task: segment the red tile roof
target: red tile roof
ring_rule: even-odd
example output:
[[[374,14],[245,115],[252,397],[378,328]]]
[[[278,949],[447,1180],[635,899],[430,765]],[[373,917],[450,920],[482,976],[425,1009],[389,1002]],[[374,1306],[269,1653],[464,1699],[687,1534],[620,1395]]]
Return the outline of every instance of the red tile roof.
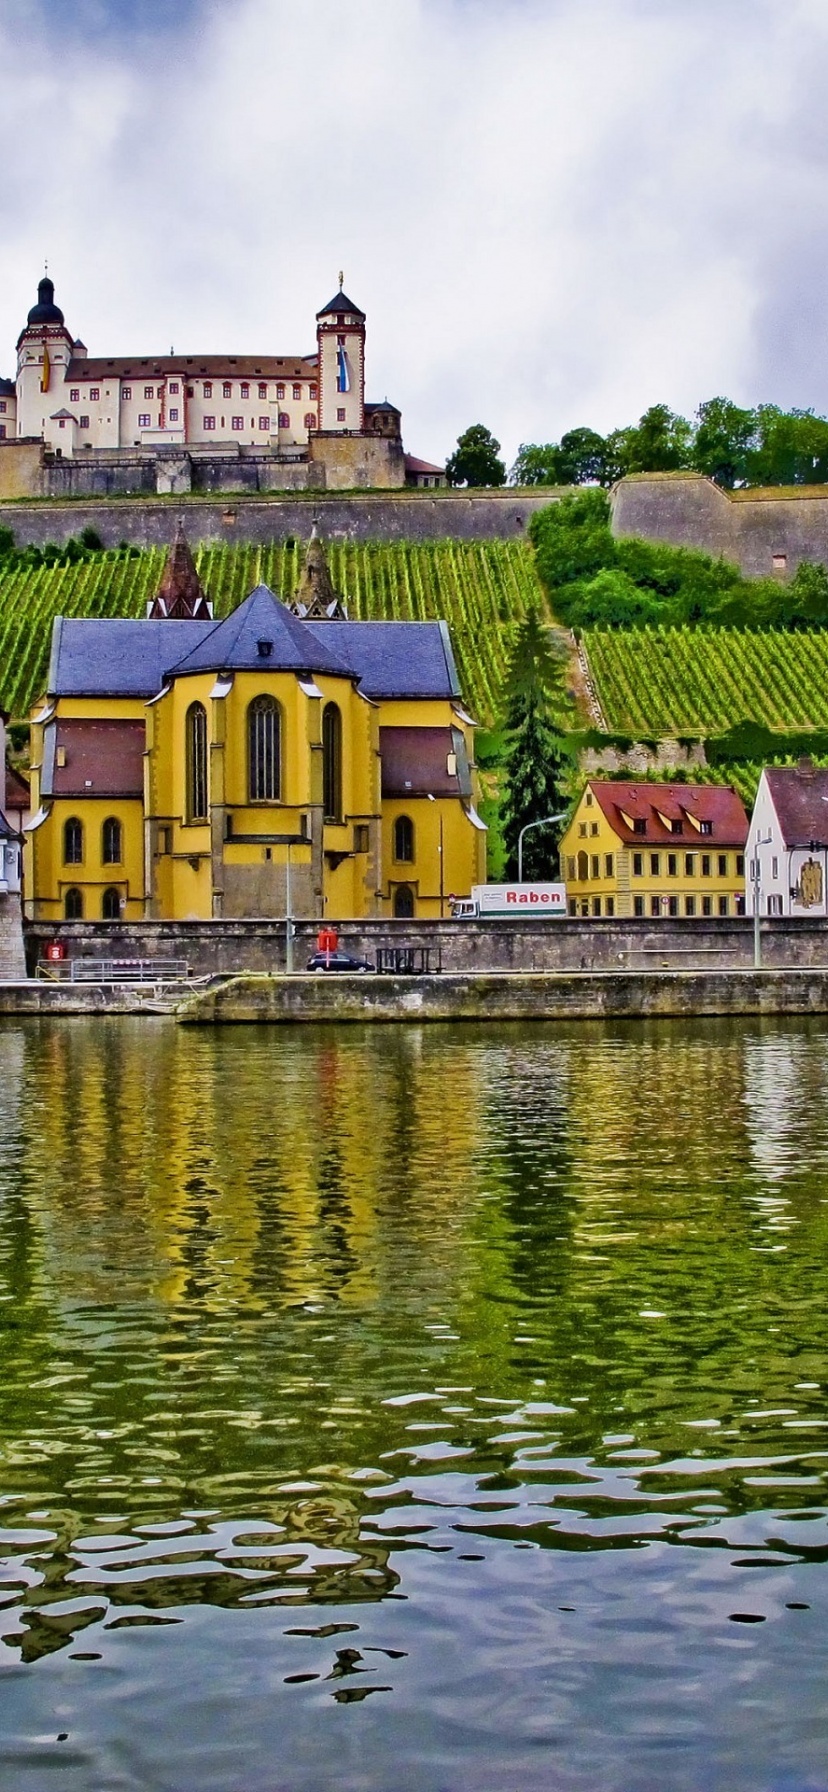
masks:
[[[52,792],[55,797],[143,797],[143,763],[145,732],[143,721],[126,721],[59,720],[56,725],[56,747]],[[61,749],[65,755],[65,764],[60,765]]]
[[[13,768],[7,765],[5,769],[5,801],[0,804],[0,808],[15,811],[27,809],[30,803],[30,794],[28,782]]]
[[[314,380],[317,376],[317,355],[278,357],[270,355],[217,355],[195,356],[172,355],[153,357],[75,358],[69,362],[64,383],[94,383],[100,385],[108,379],[125,379],[162,378],[168,375],[177,376],[186,380],[203,377],[224,380],[260,378]]]
[[[764,774],[779,822],[782,835],[786,847],[810,846],[812,840],[822,845],[828,844],[828,769],[799,767],[766,767]]]
[[[714,844],[743,847],[747,839],[748,819],[740,798],[732,788],[720,785],[663,784],[634,781],[620,782],[589,779],[588,785],[611,827],[625,844],[666,845],[680,836],[665,823],[676,822],[685,841],[709,840]],[[695,823],[710,823],[710,831],[703,831]],[[636,821],[644,823],[643,829],[630,826]]]

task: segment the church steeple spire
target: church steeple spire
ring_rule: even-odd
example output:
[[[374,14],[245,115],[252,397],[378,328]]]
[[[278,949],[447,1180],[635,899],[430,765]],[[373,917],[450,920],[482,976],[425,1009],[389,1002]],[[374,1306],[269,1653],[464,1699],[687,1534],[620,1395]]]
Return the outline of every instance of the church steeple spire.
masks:
[[[304,620],[347,620],[347,607],[341,595],[334,589],[329,570],[323,544],[319,536],[317,524],[315,519],[305,555],[305,561],[299,584],[289,607]]]
[[[155,619],[162,618],[209,620],[212,616],[212,606],[202,586],[185,533],[183,517],[179,517],[174,542],[169,550],[163,574],[155,597],[148,609],[148,616]]]

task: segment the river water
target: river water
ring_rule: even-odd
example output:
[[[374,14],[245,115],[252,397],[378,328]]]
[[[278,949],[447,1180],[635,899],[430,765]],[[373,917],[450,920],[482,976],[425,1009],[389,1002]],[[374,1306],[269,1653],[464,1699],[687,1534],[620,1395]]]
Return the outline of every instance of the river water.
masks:
[[[0,1788],[22,1792],[584,1792],[823,1792],[828,1783],[828,1028],[816,1021],[191,1030],[149,1019],[0,1022]]]

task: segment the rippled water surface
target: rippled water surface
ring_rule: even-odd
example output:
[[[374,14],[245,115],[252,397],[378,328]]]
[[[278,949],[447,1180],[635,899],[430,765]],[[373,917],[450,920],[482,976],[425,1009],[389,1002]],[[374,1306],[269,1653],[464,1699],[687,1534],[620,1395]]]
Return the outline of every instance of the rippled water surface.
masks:
[[[828,1785],[828,1029],[819,1022],[179,1030],[166,1021],[0,1022],[0,1787],[33,1792],[535,1792],[823,1792]]]

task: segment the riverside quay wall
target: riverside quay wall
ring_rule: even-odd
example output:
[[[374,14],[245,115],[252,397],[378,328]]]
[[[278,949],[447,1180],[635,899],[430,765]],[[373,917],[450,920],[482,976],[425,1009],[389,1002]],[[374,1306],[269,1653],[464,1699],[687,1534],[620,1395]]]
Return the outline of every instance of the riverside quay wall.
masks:
[[[180,1024],[206,1025],[251,1023],[441,1021],[609,1020],[828,1013],[828,971],[740,971],[730,971],[529,973],[425,976],[414,980],[395,977],[242,976],[223,981],[190,997],[175,1012]]]
[[[375,963],[378,950],[403,945],[428,954],[430,967],[444,972],[699,969],[749,968],[753,962],[753,924],[751,920],[586,921],[566,918],[550,920],[407,921],[369,920],[336,923],[342,948]],[[181,922],[141,921],[127,924],[98,922],[28,923],[25,930],[28,970],[33,974],[50,941],[61,939],[69,958],[80,955],[123,960],[173,958],[184,960],[193,976],[285,970],[285,920],[217,920]],[[762,963],[775,968],[828,967],[828,921],[778,918],[761,922]],[[293,922],[293,966],[301,971],[315,949],[319,922]]]

